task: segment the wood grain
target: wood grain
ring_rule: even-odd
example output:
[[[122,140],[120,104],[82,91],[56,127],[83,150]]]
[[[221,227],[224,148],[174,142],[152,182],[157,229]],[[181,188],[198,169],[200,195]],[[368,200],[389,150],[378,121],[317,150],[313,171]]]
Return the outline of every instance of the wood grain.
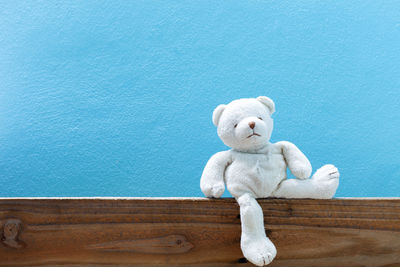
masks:
[[[0,231],[2,235],[0,246],[0,266],[186,266],[253,266],[244,260],[240,250],[240,225],[239,208],[234,199],[43,199],[0,199]],[[270,267],[335,266],[341,267],[352,266],[400,266],[400,199],[346,199],[318,200],[300,199],[296,200],[274,199],[264,199],[259,201],[263,207],[267,234],[277,246],[278,256]]]

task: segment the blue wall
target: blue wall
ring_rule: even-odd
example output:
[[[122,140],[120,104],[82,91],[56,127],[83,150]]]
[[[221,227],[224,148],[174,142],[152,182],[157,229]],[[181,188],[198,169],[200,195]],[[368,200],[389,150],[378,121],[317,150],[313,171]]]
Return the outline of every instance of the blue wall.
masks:
[[[341,171],[341,183],[337,196],[400,196],[400,156],[399,149],[400,107],[400,1],[284,1],[148,1],[39,1],[29,2],[0,0],[0,196],[200,196],[199,179],[205,163],[213,153],[226,149],[217,136],[210,118],[214,107],[238,98],[267,95],[276,101],[275,126],[272,141],[288,140],[298,145],[309,158],[315,169],[326,163],[334,163]]]

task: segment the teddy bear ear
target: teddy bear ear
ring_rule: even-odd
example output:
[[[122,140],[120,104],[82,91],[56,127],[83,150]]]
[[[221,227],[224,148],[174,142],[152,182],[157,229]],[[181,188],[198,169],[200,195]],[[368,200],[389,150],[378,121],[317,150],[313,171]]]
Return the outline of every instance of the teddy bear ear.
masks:
[[[269,98],[265,96],[261,96],[257,97],[258,102],[259,101],[266,106],[269,110],[271,115],[275,112],[275,105],[272,99]]]
[[[214,125],[218,127],[218,124],[221,116],[226,106],[227,105],[222,104],[218,106],[217,106],[214,111],[213,114],[212,120]]]

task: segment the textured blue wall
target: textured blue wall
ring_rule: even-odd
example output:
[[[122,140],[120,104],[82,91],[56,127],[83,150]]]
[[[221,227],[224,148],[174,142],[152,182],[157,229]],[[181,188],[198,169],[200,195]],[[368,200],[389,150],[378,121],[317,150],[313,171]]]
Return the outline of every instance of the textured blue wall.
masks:
[[[0,196],[200,196],[199,179],[205,163],[213,153],[226,149],[218,138],[211,120],[212,110],[219,104],[243,97],[269,96],[276,101],[275,126],[272,141],[289,140],[296,144],[309,158],[315,169],[326,163],[335,163],[342,173],[338,196],[400,196],[400,154],[399,149],[400,107],[400,1],[394,1],[221,1],[88,1],[4,1],[0,5]]]

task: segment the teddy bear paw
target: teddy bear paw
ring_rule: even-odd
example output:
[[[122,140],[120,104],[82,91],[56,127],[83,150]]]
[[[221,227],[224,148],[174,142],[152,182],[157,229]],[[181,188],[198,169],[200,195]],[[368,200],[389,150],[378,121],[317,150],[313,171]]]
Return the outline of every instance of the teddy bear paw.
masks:
[[[223,183],[215,183],[217,184],[209,185],[211,184],[204,185],[204,187],[202,189],[204,194],[208,197],[212,197],[217,198],[221,197],[224,192],[225,188],[225,187]]]
[[[224,192],[225,188],[224,184],[220,183],[222,184],[217,184],[213,186],[211,192],[212,190],[212,196],[216,198],[217,198],[221,197]]]
[[[316,191],[318,195],[316,198],[324,198],[328,199],[333,197],[336,191],[339,184],[339,177],[340,175],[338,169],[333,165],[329,164],[322,167],[316,171],[312,178],[313,183],[316,187]]]
[[[263,266],[267,265],[272,262],[276,255],[276,249],[272,242],[267,238],[263,238],[259,240],[251,240],[251,242],[246,244],[241,244],[242,251],[247,260],[254,264],[258,266]]]
[[[312,170],[310,166],[308,165],[303,164],[299,164],[297,165],[291,169],[292,174],[296,176],[296,178],[301,179],[306,179],[310,177]]]

